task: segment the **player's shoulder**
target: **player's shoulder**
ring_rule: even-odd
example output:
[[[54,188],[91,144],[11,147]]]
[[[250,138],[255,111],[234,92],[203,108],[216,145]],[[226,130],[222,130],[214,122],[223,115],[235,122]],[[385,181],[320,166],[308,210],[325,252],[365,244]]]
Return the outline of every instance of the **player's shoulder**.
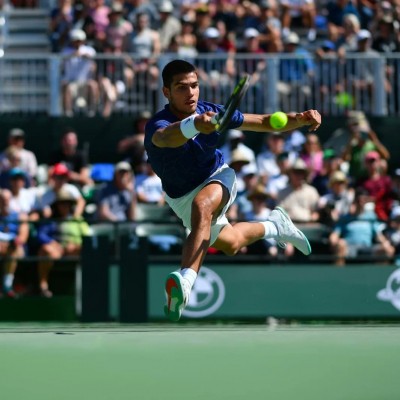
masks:
[[[223,106],[219,104],[217,104],[210,102],[199,100],[197,104],[197,106],[196,110],[199,115],[208,111],[219,112],[222,108]]]

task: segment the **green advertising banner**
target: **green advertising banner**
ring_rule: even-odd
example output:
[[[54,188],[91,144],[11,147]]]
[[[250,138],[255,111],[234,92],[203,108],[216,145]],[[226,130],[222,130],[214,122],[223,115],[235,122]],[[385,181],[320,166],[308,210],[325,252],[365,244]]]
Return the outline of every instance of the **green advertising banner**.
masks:
[[[262,318],[271,316],[281,318],[400,318],[400,270],[392,266],[382,266],[360,265],[341,268],[323,265],[308,266],[304,265],[289,266],[285,265],[265,266],[220,264],[216,266],[205,265],[201,270],[191,294],[190,302],[183,315],[188,318]],[[150,264],[148,289],[149,318],[164,318],[163,307],[165,301],[164,284],[166,275],[177,266]]]

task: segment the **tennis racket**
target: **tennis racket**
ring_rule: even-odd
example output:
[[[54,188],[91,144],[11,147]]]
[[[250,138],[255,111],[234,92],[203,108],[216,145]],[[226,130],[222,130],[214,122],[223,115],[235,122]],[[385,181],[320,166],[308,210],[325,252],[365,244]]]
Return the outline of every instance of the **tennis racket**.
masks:
[[[211,122],[216,126],[216,130],[221,133],[225,131],[228,127],[232,117],[240,102],[249,87],[250,75],[247,74],[243,77],[242,77],[235,87],[233,91],[228,100],[221,111],[212,117]]]

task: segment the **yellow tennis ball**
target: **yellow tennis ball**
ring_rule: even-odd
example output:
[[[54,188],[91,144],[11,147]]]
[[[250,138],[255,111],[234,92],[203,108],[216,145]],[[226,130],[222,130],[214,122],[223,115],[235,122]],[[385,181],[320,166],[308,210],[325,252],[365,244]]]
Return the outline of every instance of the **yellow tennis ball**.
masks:
[[[270,116],[270,124],[272,128],[277,129],[281,129],[285,127],[288,121],[288,119],[287,114],[283,113],[285,112],[277,111]]]

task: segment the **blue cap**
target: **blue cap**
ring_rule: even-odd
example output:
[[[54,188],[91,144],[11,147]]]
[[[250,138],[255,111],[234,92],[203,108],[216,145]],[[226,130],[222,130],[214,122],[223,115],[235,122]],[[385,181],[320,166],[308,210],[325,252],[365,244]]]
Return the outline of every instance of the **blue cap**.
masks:
[[[332,41],[328,40],[324,40],[322,43],[321,47],[324,48],[332,50],[336,50],[336,46],[335,45]]]
[[[10,170],[9,173],[10,178],[16,177],[20,176],[25,178],[26,174],[25,173],[21,168],[15,167]]]

